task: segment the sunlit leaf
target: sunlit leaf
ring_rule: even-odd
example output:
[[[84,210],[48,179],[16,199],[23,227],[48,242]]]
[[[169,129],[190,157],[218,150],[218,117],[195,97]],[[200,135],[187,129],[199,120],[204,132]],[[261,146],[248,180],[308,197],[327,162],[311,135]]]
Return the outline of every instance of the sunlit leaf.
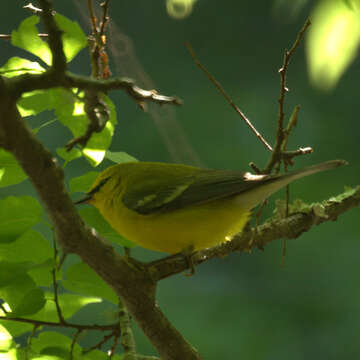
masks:
[[[183,19],[187,17],[191,14],[193,10],[193,6],[196,1],[197,0],[166,0],[166,8],[169,15],[170,16],[176,19]]]
[[[11,41],[12,45],[16,46],[25,50],[37,56],[44,61],[47,65],[51,65],[52,59],[52,55],[49,47],[47,43],[39,38],[36,25],[39,21],[39,17],[35,16],[31,16],[22,21],[18,29],[13,31],[11,35]]]
[[[356,57],[360,39],[360,14],[358,10],[352,10],[344,1],[338,0],[323,0],[315,8],[311,17],[312,22],[307,39],[307,56],[310,79],[314,85],[325,90],[329,90],[335,86],[344,72]]]
[[[62,38],[63,42],[63,47],[67,62],[70,62],[81,50],[87,46],[87,39],[81,28],[78,23],[71,20],[57,13],[55,16],[56,23],[63,32]]]
[[[12,335],[7,331],[8,330],[1,325],[0,326],[0,360],[1,358],[1,352],[3,352],[6,350],[10,349],[13,344]]]
[[[22,117],[33,116],[38,114],[46,110],[51,110],[53,106],[52,101],[53,98],[51,94],[51,90],[37,90],[30,92],[24,93],[20,99],[17,103],[18,108]]]
[[[78,97],[83,95],[81,92],[78,96],[68,91],[62,89],[58,89],[54,99],[55,112],[58,120],[70,129],[74,137],[78,137],[82,136],[86,133],[89,121],[84,109],[84,102]],[[110,146],[116,122],[116,117],[115,106],[108,97],[104,96],[104,100],[109,108],[110,113],[110,117],[102,131],[98,133],[94,133],[82,151],[84,155],[90,162],[93,166],[97,166],[104,158],[106,151]]]
[[[81,157],[82,155],[82,153],[80,149],[74,148],[69,151],[68,152],[66,148],[57,148],[56,151],[58,155],[66,161],[66,163],[67,163]]]
[[[59,294],[58,297],[59,304],[61,308],[62,313],[65,319],[68,319],[81,309],[88,304],[101,302],[101,299],[98,297],[81,295],[73,294]],[[58,321],[58,315],[54,299],[54,294],[51,292],[47,292],[45,296],[47,299],[45,306],[38,312],[31,317],[32,319],[42,321]]]
[[[44,72],[45,70],[39,63],[18,57],[13,57],[8,60],[6,64],[0,68],[0,74],[6,77],[13,77],[21,75],[27,73],[38,74]]]

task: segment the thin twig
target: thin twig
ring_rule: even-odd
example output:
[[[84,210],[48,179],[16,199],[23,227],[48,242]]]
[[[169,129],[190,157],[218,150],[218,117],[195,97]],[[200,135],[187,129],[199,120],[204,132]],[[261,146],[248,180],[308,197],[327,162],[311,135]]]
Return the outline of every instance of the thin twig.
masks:
[[[83,354],[85,354],[97,349],[101,349],[102,346],[108,341],[116,334],[116,330],[115,330],[110,333],[106,335],[104,335],[103,339],[96,344],[88,348],[83,350]]]
[[[57,312],[58,317],[61,324],[65,324],[67,323],[64,317],[63,316],[61,308],[59,303],[58,292],[58,286],[56,276],[56,269],[53,269],[52,272],[53,285],[54,295],[54,300]]]
[[[43,10],[41,8],[35,7],[30,1],[30,3],[22,7],[25,9],[29,10],[34,14],[36,15],[42,13]]]
[[[97,18],[94,11],[92,3],[92,0],[87,0],[88,8],[90,14],[92,29],[92,31],[94,34],[97,33]]]
[[[81,329],[77,329],[76,333],[75,333],[71,344],[70,351],[70,360],[74,359],[73,358],[73,353],[75,345],[80,335],[83,330]]]
[[[9,40],[11,40],[11,34],[0,34],[0,39]],[[48,38],[48,34],[42,33],[38,33],[37,35],[41,38]]]
[[[109,21],[108,11],[110,2],[110,0],[105,0],[104,2],[99,5],[103,8],[103,16],[102,20],[100,24],[100,34],[104,34],[105,33],[105,29],[108,21]]]
[[[119,326],[119,323],[112,324],[108,325],[100,325],[96,324],[90,325],[78,324],[66,322],[65,323],[46,321],[37,320],[29,319],[25,318],[15,317],[0,316],[0,320],[3,320],[12,321],[31,324],[40,326],[63,327],[67,328],[71,328],[83,330],[91,330],[102,331],[113,330]]]
[[[292,56],[299,45],[306,31],[311,24],[310,20],[308,19],[298,34],[296,39],[290,50],[285,50],[283,60],[283,64],[279,70],[280,78],[280,93],[278,101],[279,106],[278,115],[277,134],[276,141],[272,155],[265,169],[264,168],[264,173],[270,173],[277,162],[281,161],[281,151],[283,143],[285,136],[283,127],[284,119],[284,107],[285,95],[289,90],[286,83],[288,67]]]
[[[32,341],[39,327],[39,325],[35,324],[31,333],[27,340],[27,344],[25,350],[25,360],[28,360],[29,358],[29,352],[31,349],[31,347]]]
[[[217,88],[229,103],[232,107],[240,116],[250,128],[251,130],[265,146],[269,151],[272,151],[272,147],[269,144],[264,138],[257,130],[252,124],[251,122],[245,115],[237,106],[227,94],[221,85],[209,72],[200,62],[196,56],[194,51],[191,46],[187,41],[185,44],[194,60],[195,64],[203,71],[210,80]]]
[[[109,358],[112,359],[112,358],[115,354],[116,348],[118,344],[120,337],[120,331],[114,334],[114,339],[113,344],[109,352]],[[133,359],[128,359],[125,355],[124,360],[131,360]],[[137,357],[133,360],[138,360]]]

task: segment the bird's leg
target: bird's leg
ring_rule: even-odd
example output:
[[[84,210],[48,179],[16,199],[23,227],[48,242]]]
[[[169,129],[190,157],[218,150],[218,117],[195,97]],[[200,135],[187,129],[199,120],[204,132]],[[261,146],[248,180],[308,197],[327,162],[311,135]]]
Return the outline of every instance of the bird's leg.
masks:
[[[186,261],[189,268],[189,272],[185,273],[184,271],[183,275],[188,277],[193,276],[195,273],[195,269],[193,261],[193,258],[192,258],[195,252],[194,251],[194,247],[195,246],[191,245],[190,246],[186,248],[180,253],[184,258]]]
[[[138,270],[143,271],[144,269],[144,263],[135,259],[136,258],[131,257],[130,250],[130,248],[125,246],[124,247],[124,258],[127,263],[133,268],[135,268]]]

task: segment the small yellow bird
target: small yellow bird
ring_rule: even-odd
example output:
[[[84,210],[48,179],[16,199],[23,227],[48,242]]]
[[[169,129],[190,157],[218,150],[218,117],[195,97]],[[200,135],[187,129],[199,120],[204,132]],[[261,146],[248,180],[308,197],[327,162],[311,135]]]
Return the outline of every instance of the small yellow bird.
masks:
[[[248,221],[253,208],[279,189],[299,178],[346,164],[344,160],[333,160],[299,170],[280,175],[256,175],[235,171],[204,169],[191,166],[151,162],[139,162],[123,163],[109,167],[99,175],[91,187],[86,197],[76,203],[89,203],[96,207],[115,230],[128,239],[145,248],[171,254],[180,253],[190,254],[190,252],[208,248],[229,240],[236,234],[241,232]]]

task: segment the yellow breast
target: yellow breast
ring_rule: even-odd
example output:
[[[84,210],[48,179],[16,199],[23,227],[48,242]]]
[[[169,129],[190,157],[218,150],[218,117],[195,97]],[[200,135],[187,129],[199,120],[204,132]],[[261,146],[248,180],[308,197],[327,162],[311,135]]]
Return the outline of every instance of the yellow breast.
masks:
[[[191,249],[195,251],[211,247],[231,239],[236,234],[242,230],[249,218],[250,214],[248,210],[241,209],[234,198],[227,198],[168,212],[146,215],[142,215],[128,209],[120,202],[97,204],[97,206],[104,217],[117,232],[133,242],[145,248],[157,251],[173,254]]]

